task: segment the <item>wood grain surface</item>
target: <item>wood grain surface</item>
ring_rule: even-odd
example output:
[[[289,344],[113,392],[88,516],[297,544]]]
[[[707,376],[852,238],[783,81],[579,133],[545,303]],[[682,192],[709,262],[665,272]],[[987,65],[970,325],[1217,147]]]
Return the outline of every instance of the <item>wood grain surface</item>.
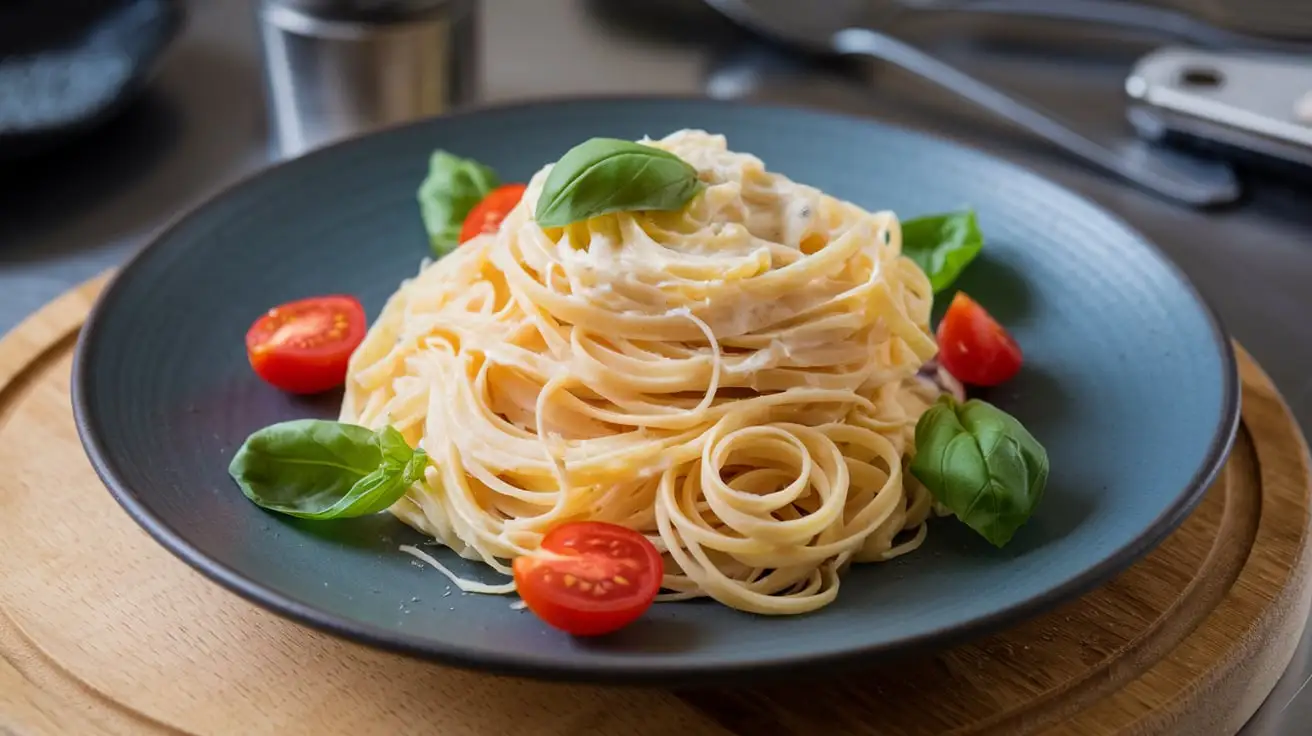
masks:
[[[735,690],[672,691],[604,688],[531,682],[439,667],[350,644],[285,621],[208,582],[154,543],[117,506],[88,465],[73,427],[67,386],[76,331],[103,282],[95,281],[61,297],[0,341],[0,537],[0,734],[512,734],[516,736],[594,734],[882,734],[969,734],[1190,735],[1233,734],[1259,706],[1290,659],[1309,612],[1309,487],[1307,450],[1288,411],[1262,372],[1243,354],[1243,427],[1231,460],[1196,512],[1159,548],[1108,585],[1023,625],[945,652],[834,680]]]

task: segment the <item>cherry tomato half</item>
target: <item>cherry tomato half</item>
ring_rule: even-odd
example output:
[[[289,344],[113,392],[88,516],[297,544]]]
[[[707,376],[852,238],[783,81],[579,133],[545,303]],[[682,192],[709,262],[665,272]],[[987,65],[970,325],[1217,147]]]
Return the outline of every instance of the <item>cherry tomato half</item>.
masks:
[[[507,214],[519,203],[526,188],[526,184],[514,183],[500,186],[485,196],[469,213],[465,218],[458,242],[463,243],[480,234],[496,232]]]
[[[354,297],[334,295],[294,301],[271,309],[255,321],[245,336],[249,362],[257,375],[277,388],[296,394],[311,394],[326,391],[341,385],[345,379],[349,357],[365,336],[367,327],[364,309]]]
[[[957,292],[937,330],[940,363],[951,375],[964,383],[980,386],[995,386],[1012,378],[1020,369],[1023,358],[1021,348],[999,323],[980,305],[962,292]]]
[[[568,522],[553,529],[544,537],[538,552],[518,557],[513,562],[514,579],[519,594],[529,609],[551,626],[577,636],[595,636],[618,630],[637,619],[649,608],[660,589],[663,572],[662,556],[651,543],[639,533],[622,526],[601,522]]]

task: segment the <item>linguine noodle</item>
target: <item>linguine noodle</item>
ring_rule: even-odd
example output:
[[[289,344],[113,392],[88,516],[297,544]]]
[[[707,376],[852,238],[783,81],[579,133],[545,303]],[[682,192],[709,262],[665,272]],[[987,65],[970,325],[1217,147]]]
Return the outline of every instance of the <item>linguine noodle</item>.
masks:
[[[432,458],[425,478],[391,509],[400,519],[463,556],[509,574],[509,560],[536,549],[546,531],[563,521],[596,520],[621,524],[644,533],[665,556],[664,600],[707,596],[737,609],[766,614],[794,614],[818,609],[835,599],[846,564],[887,560],[920,546],[934,504],[928,492],[904,472],[916,420],[937,395],[915,375],[937,350],[928,325],[933,290],[923,272],[901,253],[899,222],[889,211],[872,213],[766,170],[759,158],[729,151],[723,137],[682,130],[650,145],[671,151],[695,167],[706,189],[679,212],[618,212],[560,228],[541,228],[531,217],[549,169],[539,171],[497,233],[476,237],[400,286],[351,359],[341,420],[370,427],[394,426]],[[492,585],[458,580],[466,591],[513,592],[513,583]]]

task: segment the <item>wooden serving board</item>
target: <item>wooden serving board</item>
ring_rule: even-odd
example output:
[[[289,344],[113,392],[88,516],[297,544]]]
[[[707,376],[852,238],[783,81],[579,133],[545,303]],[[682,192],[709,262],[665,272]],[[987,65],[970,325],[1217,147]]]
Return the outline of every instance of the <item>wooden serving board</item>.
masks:
[[[467,734],[572,736],[578,734],[879,734],[883,735],[1164,734],[1199,736],[1234,733],[1260,705],[1290,660],[1309,612],[1309,465],[1305,445],[1287,408],[1252,360],[1242,354],[1243,426],[1231,460],[1196,512],[1155,552],[1099,590],[1023,625],[952,650],[833,681],[807,681],[761,689],[676,692],[647,689],[614,689],[522,681],[439,667],[350,644],[281,619],[212,584],[150,540],[109,497],[85,459],[72,422],[68,388],[74,336],[102,283],[93,281],[56,300],[0,342],[0,734]]]

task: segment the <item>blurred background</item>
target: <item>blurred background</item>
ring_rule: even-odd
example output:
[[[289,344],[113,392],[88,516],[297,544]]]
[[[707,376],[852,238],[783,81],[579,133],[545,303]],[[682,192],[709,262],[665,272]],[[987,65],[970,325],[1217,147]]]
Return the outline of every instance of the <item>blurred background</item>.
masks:
[[[804,105],[874,118],[952,138],[1031,167],[1112,209],[1163,247],[1219,311],[1226,325],[1272,375],[1307,431],[1312,425],[1312,289],[1312,52],[1312,3],[1300,0],[431,0],[0,0],[0,333],[69,287],[119,263],[168,221],[232,181],[279,160],[370,129],[469,106],[566,95],[657,93]],[[1306,641],[1291,670],[1246,733],[1303,734],[1312,719],[1312,660]],[[1145,186],[1134,180],[1166,169],[1171,175]]]

